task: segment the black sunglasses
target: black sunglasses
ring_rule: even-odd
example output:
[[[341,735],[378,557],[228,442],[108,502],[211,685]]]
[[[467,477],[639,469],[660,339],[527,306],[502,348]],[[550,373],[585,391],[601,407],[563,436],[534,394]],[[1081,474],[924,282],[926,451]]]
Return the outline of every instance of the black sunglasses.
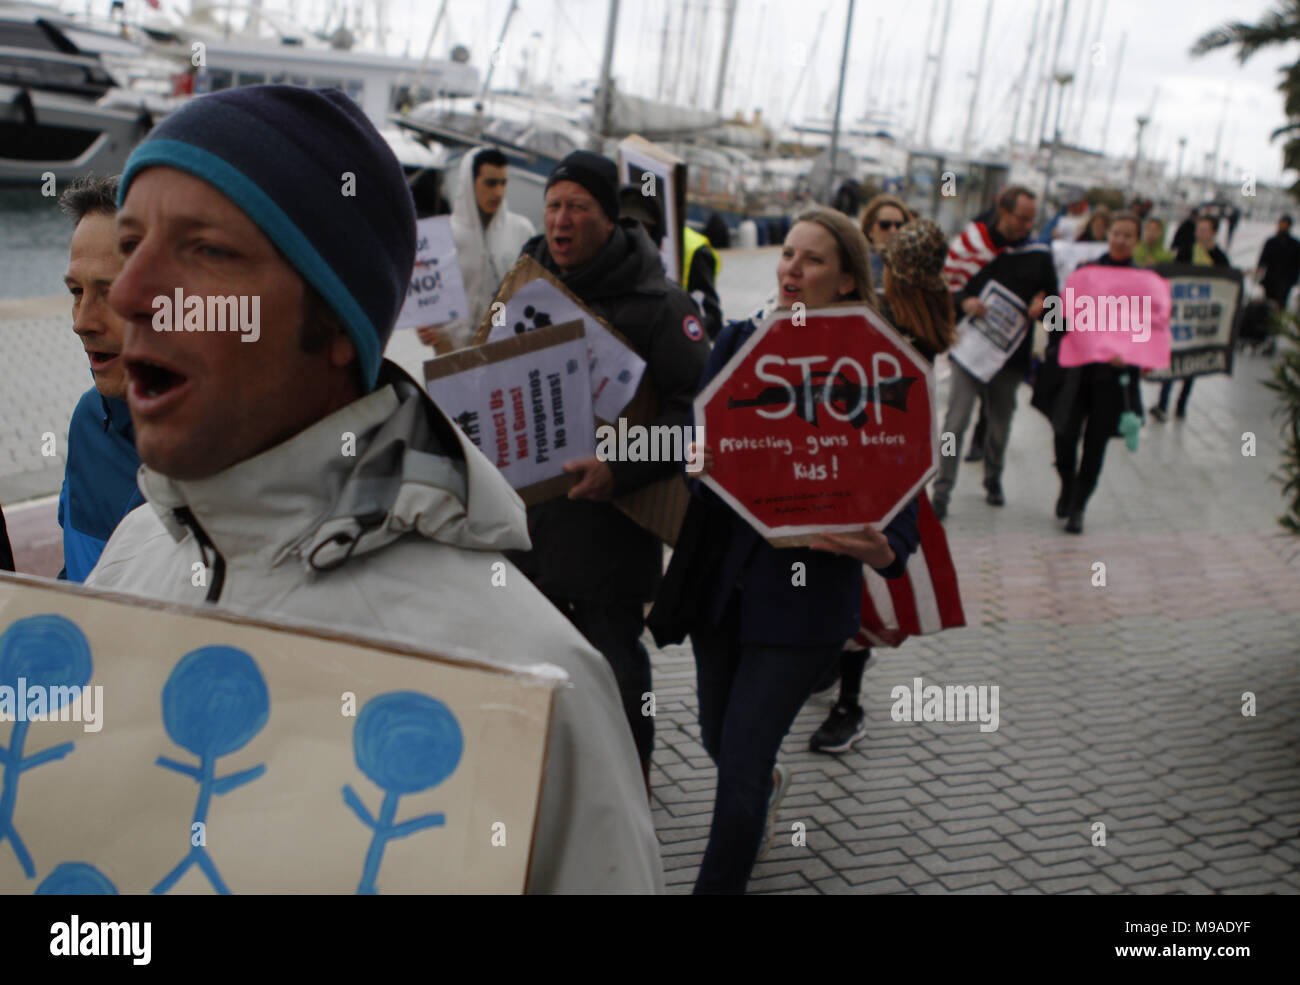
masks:
[[[877,220],[876,224],[881,230],[888,231],[892,229],[900,229],[904,223],[902,220]]]

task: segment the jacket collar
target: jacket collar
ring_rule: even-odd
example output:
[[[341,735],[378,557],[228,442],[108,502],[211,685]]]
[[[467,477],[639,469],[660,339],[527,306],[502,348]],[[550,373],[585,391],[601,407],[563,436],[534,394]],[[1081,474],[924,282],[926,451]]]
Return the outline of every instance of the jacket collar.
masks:
[[[138,476],[140,489],[176,542],[188,533],[175,511],[186,507],[225,560],[255,556],[260,564],[275,565],[293,556],[308,568],[327,569],[380,548],[411,532],[462,548],[484,550],[528,549],[524,504],[484,456],[401,369],[385,361],[377,389],[319,421],[278,445],[212,476],[197,480],[173,480],[143,465]],[[443,435],[450,435],[459,447],[445,448]],[[355,448],[345,446],[349,433],[355,437]]]
[[[105,397],[100,394],[101,410],[101,423],[104,430],[108,431],[110,427],[134,446],[133,424],[130,416],[128,404],[123,400]]]

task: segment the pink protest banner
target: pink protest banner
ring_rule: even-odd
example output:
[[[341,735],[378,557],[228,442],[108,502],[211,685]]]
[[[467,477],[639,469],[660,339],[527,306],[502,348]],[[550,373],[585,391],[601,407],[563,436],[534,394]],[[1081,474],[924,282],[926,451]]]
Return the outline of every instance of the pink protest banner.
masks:
[[[1163,369],[1170,365],[1171,340],[1169,326],[1172,302],[1168,280],[1148,269],[1090,264],[1077,269],[1069,278],[1061,301],[1067,323],[1059,352],[1060,366],[1067,367],[1108,362],[1118,355],[1128,364],[1151,369]]]

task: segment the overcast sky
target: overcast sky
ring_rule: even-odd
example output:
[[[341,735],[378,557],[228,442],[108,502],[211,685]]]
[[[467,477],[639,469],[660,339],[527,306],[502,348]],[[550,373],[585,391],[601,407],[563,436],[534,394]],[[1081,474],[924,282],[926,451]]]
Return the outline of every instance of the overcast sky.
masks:
[[[1151,114],[1142,152],[1177,163],[1179,137],[1187,137],[1182,171],[1201,174],[1222,126],[1222,156],[1235,178],[1244,167],[1271,184],[1282,180],[1280,143],[1270,143],[1269,134],[1284,123],[1278,68],[1300,57],[1300,44],[1259,53],[1242,67],[1228,50],[1193,59],[1188,50],[1200,34],[1232,18],[1255,22],[1272,5],[1250,0],[995,0],[974,131],[995,145],[1010,129],[1036,9],[1041,6],[1040,38],[1049,8],[1056,26],[1063,4],[1069,7],[1059,66],[1078,73],[1068,90],[1061,126],[1069,141],[1082,120],[1078,143],[1115,154],[1132,154],[1138,115]],[[930,51],[937,51],[944,5],[952,7],[940,87],[933,118],[932,143],[960,147],[969,109],[987,0],[856,0],[843,118],[856,119],[870,107],[892,110],[905,132],[914,125],[932,4],[939,6]],[[722,109],[726,112],[761,110],[769,120],[830,114],[843,42],[848,0],[740,0]],[[670,19],[668,76],[678,78],[677,100],[712,107],[726,0],[622,0],[613,73],[627,91],[655,97],[659,80],[666,13]],[[521,0],[493,81],[515,81],[526,58],[534,77],[572,83],[599,75],[609,0]],[[449,0],[448,19],[455,40],[470,47],[473,62],[483,68],[497,38],[510,0]],[[421,53],[438,6],[429,0],[390,0],[391,47]],[[1106,12],[1085,110],[1085,84],[1103,4]],[[1017,132],[1026,135],[1034,86],[1026,87]],[[1115,72],[1119,79],[1109,131],[1102,133]],[[1055,51],[1056,29],[1053,25],[1047,55]],[[1030,82],[1039,75],[1043,61],[1035,60]],[[445,54],[445,31],[436,47]]]

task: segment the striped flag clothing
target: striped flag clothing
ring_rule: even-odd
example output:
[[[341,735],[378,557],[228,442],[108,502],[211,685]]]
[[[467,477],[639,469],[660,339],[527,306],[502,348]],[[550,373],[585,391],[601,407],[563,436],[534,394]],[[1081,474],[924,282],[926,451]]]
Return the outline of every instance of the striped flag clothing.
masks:
[[[955,293],[961,291],[972,277],[988,263],[997,257],[1006,247],[995,247],[988,225],[973,219],[967,226],[951,243],[943,270],[943,276],[949,291]]]
[[[906,571],[902,577],[886,580],[868,566],[864,566],[861,631],[845,645],[845,650],[860,650],[875,646],[896,647],[910,635],[924,635],[966,625],[960,597],[956,573],[942,525],[935,514],[926,494],[922,492],[919,497],[918,526],[920,541],[916,551],[908,560]]]

